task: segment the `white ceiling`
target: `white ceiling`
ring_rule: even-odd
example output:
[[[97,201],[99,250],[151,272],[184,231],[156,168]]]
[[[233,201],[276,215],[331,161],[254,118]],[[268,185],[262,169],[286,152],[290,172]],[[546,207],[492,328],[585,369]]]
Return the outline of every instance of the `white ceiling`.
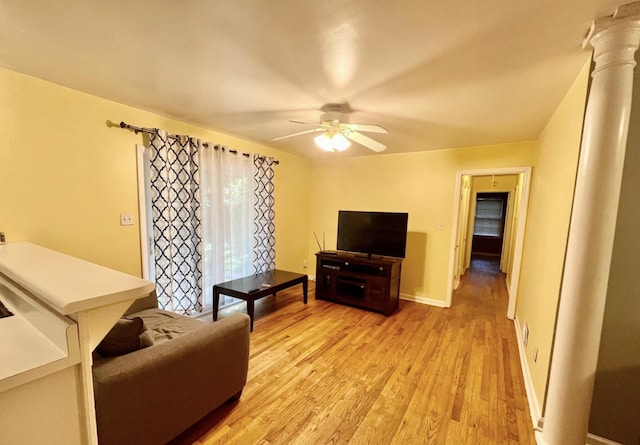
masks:
[[[352,109],[350,122],[383,125],[390,134],[370,135],[388,146],[386,154],[537,139],[588,56],[580,46],[593,18],[609,15],[629,0],[447,0],[207,0],[200,1],[146,0],[0,0],[0,66],[133,106],[245,138],[309,158],[336,155],[322,153],[309,134],[275,142],[270,139],[313,127],[290,123],[289,119],[318,122],[323,104],[347,101]],[[354,143],[343,155],[375,154]]]

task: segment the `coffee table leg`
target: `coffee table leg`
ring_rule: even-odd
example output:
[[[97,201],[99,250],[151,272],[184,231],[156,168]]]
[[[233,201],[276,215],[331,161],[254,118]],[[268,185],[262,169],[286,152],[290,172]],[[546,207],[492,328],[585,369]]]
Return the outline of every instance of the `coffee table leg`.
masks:
[[[250,332],[254,331],[253,330],[254,312],[254,303],[253,299],[247,299],[247,312],[250,317]]]
[[[216,287],[218,286],[214,286],[213,289],[213,321],[216,321],[217,319],[218,314],[219,298],[220,293],[218,288]]]
[[[302,283],[303,287],[303,298],[304,304],[307,304],[308,298],[308,279],[305,275],[305,277]]]

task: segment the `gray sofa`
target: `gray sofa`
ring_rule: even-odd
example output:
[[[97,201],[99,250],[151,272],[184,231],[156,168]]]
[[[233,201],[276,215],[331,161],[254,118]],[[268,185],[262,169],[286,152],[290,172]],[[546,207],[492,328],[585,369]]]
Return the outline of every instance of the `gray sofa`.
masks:
[[[213,323],[207,323],[158,309],[155,294],[135,302],[121,321],[129,326],[137,323],[135,334],[141,347],[130,352],[118,355],[118,351],[108,350],[107,339],[113,337],[116,326],[95,351],[93,370],[96,414],[99,445],[148,444],[164,444],[188,428],[223,403],[239,398],[247,379],[249,352],[249,317],[245,314],[236,314]],[[140,330],[141,318],[145,326]]]

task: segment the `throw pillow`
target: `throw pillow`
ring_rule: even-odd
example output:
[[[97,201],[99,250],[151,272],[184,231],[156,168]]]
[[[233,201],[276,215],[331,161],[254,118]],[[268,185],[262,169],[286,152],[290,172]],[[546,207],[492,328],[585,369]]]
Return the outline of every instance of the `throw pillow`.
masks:
[[[135,317],[127,318],[123,317],[117,322],[96,348],[98,353],[103,357],[108,357],[126,354],[142,348],[140,336],[146,329],[144,322],[141,317]]]

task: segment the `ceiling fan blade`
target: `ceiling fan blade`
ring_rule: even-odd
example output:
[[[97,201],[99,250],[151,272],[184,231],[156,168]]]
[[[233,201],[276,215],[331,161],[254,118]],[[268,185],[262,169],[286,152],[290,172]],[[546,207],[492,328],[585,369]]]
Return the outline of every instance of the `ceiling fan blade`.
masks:
[[[353,131],[345,136],[350,139],[376,152],[383,152],[387,147],[383,144],[358,132]]]
[[[317,129],[313,129],[295,133],[275,138],[272,139],[272,141],[276,141],[292,137],[301,135],[320,131],[324,131],[324,129],[322,128],[315,128]]]
[[[318,122],[306,122],[293,120],[289,120],[289,122],[298,124],[311,125],[318,125]]]
[[[377,133],[381,133],[388,134],[388,131],[384,128],[380,126],[376,125],[356,124],[350,123],[348,124],[347,124],[351,129],[355,131],[359,131]]]

